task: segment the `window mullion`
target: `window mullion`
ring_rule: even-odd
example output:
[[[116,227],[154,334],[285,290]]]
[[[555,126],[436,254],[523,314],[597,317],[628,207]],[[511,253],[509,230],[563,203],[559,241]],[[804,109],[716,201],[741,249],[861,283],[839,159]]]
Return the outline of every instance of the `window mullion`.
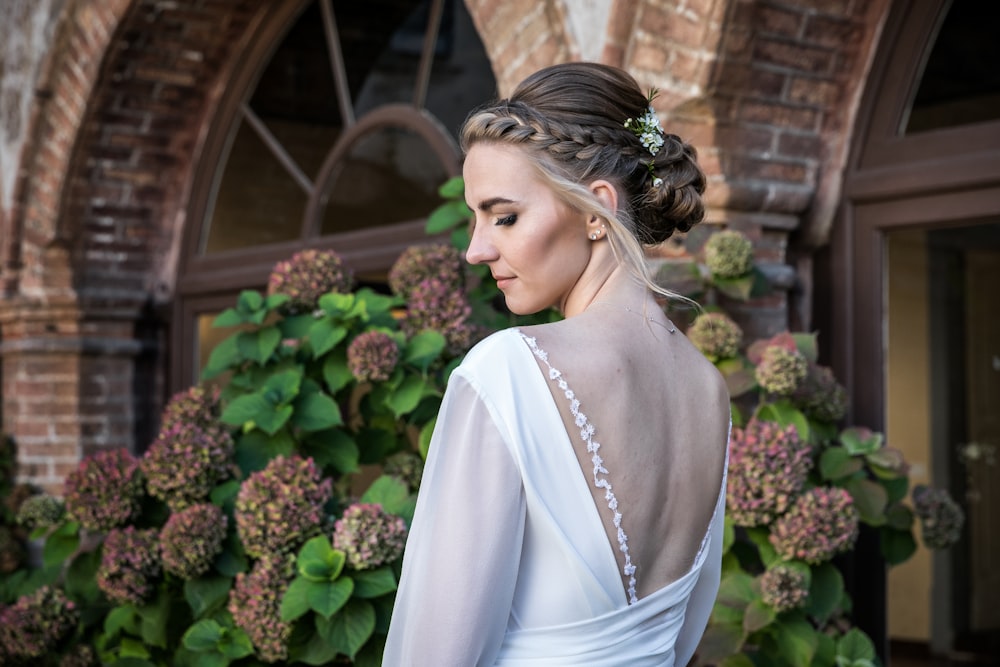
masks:
[[[273,154],[309,197],[315,190],[315,185],[297,164],[281,143],[270,131],[265,124],[253,111],[246,102],[241,107],[244,116],[251,126]]]
[[[323,19],[323,25],[326,38],[330,61],[342,117],[342,121],[345,128],[352,126],[356,122],[353,107],[342,51],[332,6],[332,0],[320,0]]]
[[[430,8],[420,62],[414,89],[413,106],[419,109],[424,108],[429,83],[435,50],[445,2],[441,0],[433,0]]]

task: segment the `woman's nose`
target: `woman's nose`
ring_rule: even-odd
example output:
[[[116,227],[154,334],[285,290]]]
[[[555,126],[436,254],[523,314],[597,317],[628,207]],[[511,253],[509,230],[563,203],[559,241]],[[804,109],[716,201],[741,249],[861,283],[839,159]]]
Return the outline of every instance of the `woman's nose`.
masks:
[[[480,224],[473,223],[469,245],[466,252],[466,261],[471,264],[478,264],[488,262],[496,257],[496,252],[488,237],[488,232],[484,230],[485,224],[479,223]]]

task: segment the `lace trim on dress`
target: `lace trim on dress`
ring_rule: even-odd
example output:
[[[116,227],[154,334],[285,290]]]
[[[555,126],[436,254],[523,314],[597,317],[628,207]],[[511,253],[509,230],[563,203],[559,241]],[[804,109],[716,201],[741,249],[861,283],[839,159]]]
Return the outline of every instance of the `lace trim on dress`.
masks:
[[[592,456],[594,486],[605,489],[605,499],[613,515],[613,523],[616,529],[619,548],[624,556],[623,574],[628,578],[628,589],[629,605],[637,602],[635,573],[636,569],[631,560],[627,537],[621,525],[622,515],[618,508],[618,502],[606,477],[608,470],[604,467],[602,458],[599,454],[600,444],[593,439],[595,429],[583,412],[580,411],[580,402],[559,371],[549,364],[547,352],[538,347],[536,339],[519,332],[536,357],[544,363],[548,369],[549,379],[555,381],[569,401],[569,406],[581,438],[586,444],[587,450]]]

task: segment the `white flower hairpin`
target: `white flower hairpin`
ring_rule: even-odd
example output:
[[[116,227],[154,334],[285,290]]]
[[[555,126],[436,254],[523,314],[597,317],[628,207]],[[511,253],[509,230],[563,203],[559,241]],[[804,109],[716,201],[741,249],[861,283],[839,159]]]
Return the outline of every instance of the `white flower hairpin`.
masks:
[[[664,144],[664,133],[658,117],[652,106],[652,101],[659,92],[653,87],[648,96],[649,105],[643,115],[637,118],[629,118],[625,120],[624,127],[629,130],[638,137],[643,147],[647,149],[654,158]],[[662,186],[663,180],[655,175],[653,159],[646,164],[653,180],[653,187]]]

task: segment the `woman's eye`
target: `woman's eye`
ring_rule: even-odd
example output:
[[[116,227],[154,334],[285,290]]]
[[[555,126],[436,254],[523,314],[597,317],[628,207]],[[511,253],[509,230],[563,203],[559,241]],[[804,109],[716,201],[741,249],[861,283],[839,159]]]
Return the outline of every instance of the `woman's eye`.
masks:
[[[515,223],[517,219],[517,214],[512,214],[507,216],[499,218],[495,224],[500,225],[507,226],[511,225]]]

